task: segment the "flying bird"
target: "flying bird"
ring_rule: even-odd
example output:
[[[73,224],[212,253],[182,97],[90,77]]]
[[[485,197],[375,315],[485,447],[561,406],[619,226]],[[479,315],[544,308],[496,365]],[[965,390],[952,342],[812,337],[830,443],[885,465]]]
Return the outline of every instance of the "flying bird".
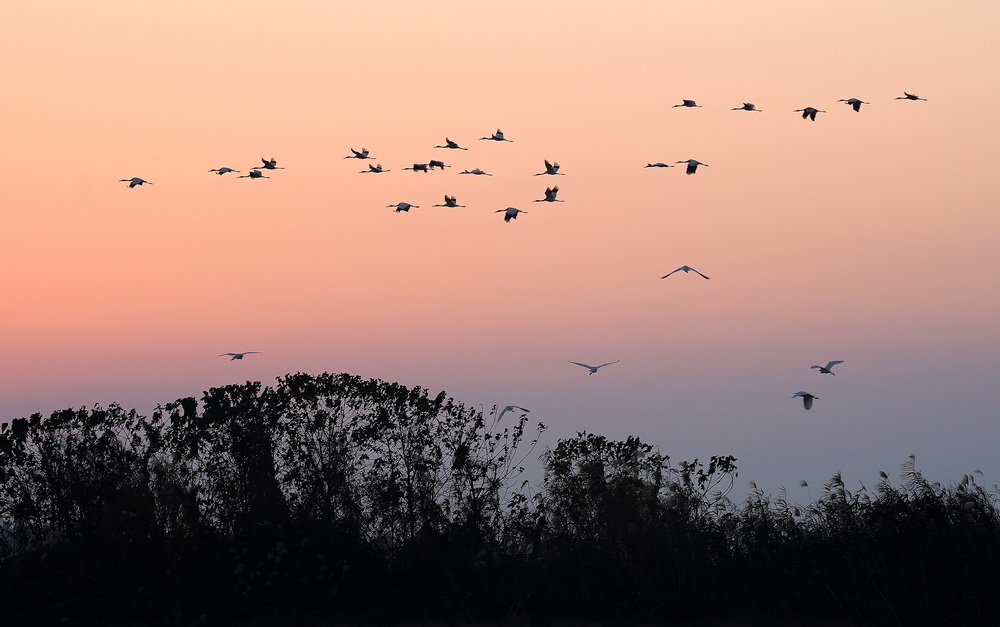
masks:
[[[446,165],[443,161],[439,160],[430,160],[428,164],[429,168],[433,170],[436,166],[442,170],[447,167],[451,167],[450,165]]]
[[[839,99],[838,102],[844,102],[850,106],[855,110],[853,111],[859,112],[862,104],[871,104],[856,98],[850,98],[848,99]]]
[[[693,268],[689,266],[685,265],[672,271],[666,275],[660,278],[664,279],[675,273],[682,271],[686,273],[693,272],[697,274],[705,279],[709,279],[709,278]]]
[[[812,406],[814,400],[818,398],[812,394],[804,391],[800,391],[793,394],[791,398],[802,397],[805,410],[810,410]]]
[[[541,199],[537,199],[532,202],[565,202],[562,200],[557,200],[556,196],[557,196],[559,189],[558,185],[550,188],[547,187],[544,193],[545,198]]]
[[[816,114],[819,113],[825,113],[826,111],[819,110],[815,108],[811,107],[807,107],[799,110],[794,110],[794,112],[802,112],[802,119],[810,119],[815,122]]]
[[[389,170],[384,170],[380,163],[376,165],[369,164],[368,169],[364,171],[360,171],[360,173],[378,173],[389,172]]]
[[[349,158],[366,159],[370,159],[375,157],[369,156],[369,152],[366,148],[362,148],[360,152],[352,148],[349,148],[353,154],[344,157],[345,159]]]
[[[510,142],[513,140],[505,139],[503,132],[498,128],[495,133],[488,137],[483,137],[479,139],[483,140],[504,141]]]
[[[262,158],[263,166],[257,166],[252,169],[256,170],[267,169],[271,170],[278,169],[283,169],[285,168],[276,166],[276,161],[273,157],[269,160]]]
[[[216,356],[230,356],[232,360],[242,360],[245,355],[251,354],[255,354],[262,353],[259,351],[245,351],[247,352],[235,353],[231,352],[218,355]]]
[[[904,92],[904,96],[894,98],[896,99],[917,100],[926,101],[926,99],[918,97],[917,95],[906,92]]]
[[[242,175],[236,178],[249,178],[253,179],[264,178],[271,178],[266,176],[258,169],[253,169],[246,175]]]
[[[407,212],[411,208],[419,208],[419,206],[404,202],[400,202],[392,205],[388,205],[387,208],[394,208],[395,212]]]
[[[138,185],[148,184],[152,184],[152,183],[141,178],[137,177],[135,177],[128,179],[121,179],[120,182],[129,182],[128,188],[132,188]]]
[[[696,173],[697,168],[699,165],[708,167],[706,166],[709,165],[698,161],[694,159],[687,160],[682,160],[675,163],[687,163],[686,174],[690,175]]]
[[[403,168],[403,170],[411,170],[417,172],[417,171],[428,172],[428,164],[420,164],[416,163],[411,167]]]
[[[463,174],[482,175],[491,176],[493,175],[477,168],[472,170],[464,170],[458,174]]]
[[[432,206],[437,207],[466,207],[463,205],[458,205],[457,201],[455,196],[444,195],[444,204],[436,204]]]
[[[646,168],[661,168],[676,167],[673,165],[669,165],[662,162],[659,162],[655,163],[647,163]]]
[[[758,112],[763,111],[756,108],[754,104],[745,102],[741,107],[732,108],[731,110],[735,110],[754,111]]]
[[[615,360],[615,361],[602,364],[597,366],[593,366],[586,364],[578,362],[570,361],[569,363],[577,365],[586,368],[590,371],[589,374],[592,375],[597,372],[601,368],[618,362],[621,360]]]
[[[545,172],[535,174],[535,176],[544,175],[553,175],[562,174],[558,172],[560,167],[558,163],[550,163],[548,160],[544,160],[545,168]]]
[[[241,172],[228,167],[223,167],[221,168],[209,170],[209,172],[216,172],[219,176],[227,173],[234,172]]]
[[[528,212],[512,207],[507,207],[509,208],[494,211],[497,212],[505,212],[504,219],[505,222],[508,222],[512,219],[516,219],[519,213],[526,213]]]
[[[524,408],[519,406],[513,405],[506,405],[502,410],[498,416],[497,415],[496,421],[498,422],[502,419],[503,415],[509,411],[519,410],[526,413],[530,413],[530,410]]]
[[[818,369],[821,374],[825,374],[826,373],[834,375],[836,374],[832,372],[832,368],[837,364],[844,363],[843,360],[836,360],[828,362],[827,366],[814,365],[810,367],[813,369]]]
[[[701,105],[697,105],[695,100],[683,99],[681,104],[676,104],[671,108],[682,107],[701,107]]]
[[[462,147],[455,142],[446,137],[445,145],[439,145],[434,147],[437,148],[458,149],[465,150],[469,149]]]

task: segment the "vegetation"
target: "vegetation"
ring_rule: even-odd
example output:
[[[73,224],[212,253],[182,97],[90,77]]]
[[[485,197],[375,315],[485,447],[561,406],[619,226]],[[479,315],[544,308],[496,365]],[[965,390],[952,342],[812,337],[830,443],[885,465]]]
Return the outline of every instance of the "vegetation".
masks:
[[[812,504],[800,506],[755,490],[740,504],[727,497],[737,473],[733,456],[676,463],[636,437],[619,442],[583,432],[540,453],[544,479],[538,487],[523,480],[524,462],[534,457],[541,424],[527,434],[527,416],[498,425],[495,406],[489,415],[425,390],[345,375],[292,375],[281,378],[273,389],[254,382],[211,389],[200,400],[185,398],[158,408],[149,418],[115,405],[20,418],[0,426],[0,618],[10,624],[23,617],[101,619],[275,616],[368,623],[420,619],[479,622],[516,618],[540,621],[569,617],[619,621],[680,623],[720,616],[806,616],[848,621],[991,623],[1000,612],[991,602],[1000,586],[1000,524],[996,490],[987,490],[971,475],[948,487],[924,479],[910,457],[896,485],[883,473],[875,489],[850,492],[836,475]]]

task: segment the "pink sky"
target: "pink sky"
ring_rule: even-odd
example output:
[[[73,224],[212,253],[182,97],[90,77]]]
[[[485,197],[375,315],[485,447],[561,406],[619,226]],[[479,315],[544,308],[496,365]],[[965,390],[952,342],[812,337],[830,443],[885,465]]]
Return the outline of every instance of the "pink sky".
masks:
[[[442,390],[471,405],[518,404],[550,426],[544,444],[585,429],[615,438],[637,435],[677,460],[729,453],[739,458],[741,488],[751,479],[770,492],[843,472],[850,489],[883,469],[894,475],[911,452],[929,477],[947,481],[978,468],[1000,483],[993,390],[1000,373],[1000,256],[996,174],[998,139],[997,2],[674,3],[650,0],[615,8],[602,3],[324,2],[23,3],[5,8],[0,47],[4,60],[4,227],[0,232],[2,311],[0,419],[115,401],[139,411],[216,386],[298,372],[344,372]],[[285,168],[258,182],[206,172],[224,165],[245,171],[272,155]],[[693,175],[643,165],[690,158],[710,164]],[[390,173],[359,175],[369,162],[341,158],[365,146]],[[454,167],[424,175],[401,169],[434,157]],[[615,361],[593,377],[566,361]],[[809,413],[788,397],[800,389],[820,397]],[[832,359],[845,359],[834,378],[808,368]],[[546,159],[560,162],[565,177],[536,176]],[[244,349],[264,351],[237,363],[214,355]],[[791,111],[808,105],[828,111],[810,123]],[[507,225],[495,211],[509,205],[528,211]],[[533,203],[556,182],[564,203]],[[686,263],[712,278],[680,274],[658,278]],[[131,190],[118,180],[135,175],[154,183]],[[500,127],[514,143],[478,141]],[[837,99],[852,97],[870,102],[858,114]],[[421,206],[406,214],[384,208],[401,200]],[[469,151],[434,150],[448,136]],[[465,209],[432,208],[452,194]],[[764,112],[729,111],[748,100]],[[457,175],[478,166],[494,177]],[[927,102],[895,100],[905,89]],[[702,108],[671,108],[688,97]]]

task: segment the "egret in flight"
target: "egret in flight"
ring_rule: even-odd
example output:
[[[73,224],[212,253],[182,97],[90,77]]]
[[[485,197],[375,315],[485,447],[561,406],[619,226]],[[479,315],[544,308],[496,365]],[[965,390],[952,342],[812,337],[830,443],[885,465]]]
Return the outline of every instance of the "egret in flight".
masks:
[[[505,414],[509,411],[519,410],[525,413],[530,413],[530,410],[519,406],[513,405],[506,405],[502,410],[497,417],[496,421],[499,422]]]
[[[527,213],[526,211],[516,208],[512,207],[508,207],[505,209],[497,210],[494,212],[505,212],[504,221],[508,222],[512,219],[516,219],[519,213]]]
[[[804,391],[800,391],[793,394],[791,398],[802,397],[805,410],[810,410],[812,406],[814,400],[818,398],[812,394]]]
[[[560,167],[558,163],[552,162],[550,163],[548,160],[544,160],[545,168],[545,172],[535,174],[535,176],[544,175],[561,175],[558,171]]]
[[[918,97],[917,95],[905,92],[904,91],[904,96],[894,98],[896,99],[917,100],[926,101],[926,99]]]
[[[563,202],[565,201],[556,199],[559,189],[558,185],[550,188],[546,188],[543,199],[537,199],[532,202]]]
[[[227,173],[234,172],[241,172],[228,167],[223,167],[221,168],[209,170],[209,172],[216,172],[219,176]]]
[[[232,360],[242,360],[245,355],[251,354],[255,354],[262,353],[259,351],[245,351],[247,352],[235,353],[231,352],[218,355],[216,356],[230,356]]]
[[[697,105],[695,100],[683,99],[681,104],[676,104],[671,108],[682,107],[701,107],[701,105]]]
[[[266,176],[258,169],[253,169],[246,175],[242,175],[236,178],[249,178],[253,179],[264,178],[271,178]]]
[[[819,110],[815,108],[811,107],[807,107],[799,110],[794,110],[794,112],[802,112],[802,119],[810,119],[815,122],[816,113],[825,113],[826,111]]]
[[[597,366],[593,366],[583,363],[579,362],[569,361],[569,363],[577,365],[585,368],[589,370],[589,374],[592,375],[597,372],[601,368],[615,363],[619,363],[620,360],[615,360],[615,361],[602,364]]]
[[[364,171],[360,171],[360,173],[378,173],[389,172],[389,170],[384,170],[380,163],[376,165],[369,164],[368,169]]]
[[[457,201],[455,196],[444,195],[444,204],[436,204],[432,206],[437,207],[466,207],[463,205],[458,205]]]
[[[693,268],[689,266],[685,265],[672,271],[666,275],[660,278],[664,279],[675,273],[682,271],[686,273],[693,272],[705,279],[709,279],[709,278]]]
[[[852,107],[854,111],[859,112],[862,104],[871,104],[863,101],[857,98],[850,98],[848,99],[839,99],[838,102],[843,102],[847,104]]]
[[[687,175],[695,174],[698,166],[709,166],[706,164],[694,159],[689,159],[676,162],[677,163],[683,163],[687,164],[686,173]]]
[[[446,137],[445,145],[439,145],[434,147],[437,148],[458,149],[465,150],[469,149],[462,147],[455,142]]]
[[[836,364],[844,363],[843,360],[836,360],[828,362],[827,366],[814,365],[810,367],[813,369],[818,369],[821,374],[827,373],[832,375],[836,374],[831,370]]]
[[[267,169],[271,170],[278,169],[283,169],[285,168],[276,166],[276,161],[273,157],[269,160],[262,158],[263,166],[257,166],[252,169],[256,170]]]
[[[375,157],[369,156],[369,151],[363,147],[360,152],[350,147],[352,155],[346,156],[344,158],[370,159]]]
[[[488,137],[483,137],[479,139],[484,140],[503,141],[511,142],[513,141],[505,138],[503,132],[498,128],[495,133]]]
[[[394,211],[397,212],[408,212],[410,208],[419,208],[419,206],[404,202],[400,202],[392,205],[388,205],[387,208],[395,208]]]
[[[754,111],[758,112],[763,111],[756,108],[754,104],[745,102],[741,107],[732,108],[731,110],[735,110]]]
[[[129,182],[128,188],[132,188],[138,185],[148,184],[152,184],[152,183],[141,178],[137,177],[135,177],[128,179],[121,179],[120,182]]]

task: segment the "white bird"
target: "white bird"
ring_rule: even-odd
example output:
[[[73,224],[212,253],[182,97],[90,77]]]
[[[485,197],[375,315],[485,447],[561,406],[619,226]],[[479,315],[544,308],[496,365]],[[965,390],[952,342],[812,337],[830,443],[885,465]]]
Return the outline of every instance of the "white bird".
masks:
[[[590,371],[589,374],[592,375],[597,372],[601,368],[618,362],[621,360],[615,360],[615,361],[602,364],[597,366],[593,366],[583,363],[579,362],[569,361],[569,363],[577,365],[586,368]]]
[[[731,110],[735,110],[754,111],[758,112],[763,111],[756,108],[754,104],[750,103],[744,102],[741,107],[732,108]]]
[[[686,273],[693,272],[697,274],[705,279],[709,279],[709,278],[693,268],[689,266],[685,265],[672,271],[666,275],[660,278],[664,279],[675,273],[682,271]]]
[[[420,164],[416,163],[411,167],[403,168],[403,170],[411,170],[417,172],[417,171],[428,172],[428,164]]]
[[[256,170],[267,169],[271,170],[278,169],[283,169],[285,168],[276,166],[276,161],[273,157],[269,160],[262,158],[263,166],[257,166],[252,169]]]
[[[544,193],[545,198],[541,199],[537,199],[532,202],[565,202],[562,200],[558,200],[556,197],[559,190],[559,186],[554,186],[550,188],[547,187]]]
[[[477,168],[472,170],[465,170],[459,173],[460,174],[484,175],[489,176],[493,175]]]
[[[513,405],[506,405],[502,410],[497,417],[496,420],[498,422],[502,419],[503,415],[509,411],[519,410],[526,413],[530,413],[530,410],[524,408],[519,406]]]
[[[819,110],[815,108],[811,107],[807,107],[799,110],[794,110],[794,112],[802,112],[802,119],[810,119],[815,122],[816,114],[819,113],[825,113],[826,111]]]
[[[648,162],[646,166],[643,167],[650,168],[652,167],[657,168],[661,168],[676,167],[673,165],[669,165],[662,162],[657,162],[655,163],[649,163]]]
[[[908,93],[904,91],[904,96],[894,98],[897,99],[916,100],[925,101],[927,100],[923,98],[920,98],[914,94]]]
[[[445,145],[439,145],[434,147],[437,148],[458,149],[465,150],[469,149],[462,147],[455,142],[446,137]]]
[[[516,219],[519,213],[526,213],[528,212],[512,207],[507,207],[509,208],[494,211],[497,212],[505,212],[504,221],[508,222],[512,219]]]
[[[271,178],[266,176],[258,169],[253,169],[246,175],[242,175],[236,178],[249,178],[253,179],[264,178]]]
[[[535,174],[535,176],[544,175],[553,175],[562,174],[558,172],[560,167],[558,163],[552,162],[551,163],[547,160],[544,160],[545,168],[545,172]]]
[[[850,98],[848,99],[839,99],[838,102],[844,102],[850,106],[855,110],[853,111],[859,112],[862,104],[871,104],[856,98]]]
[[[230,356],[232,360],[242,360],[246,354],[255,354],[262,353],[259,351],[245,351],[247,352],[235,353],[231,352],[218,355],[216,356]]]
[[[687,175],[695,174],[698,166],[707,166],[709,165],[694,159],[687,160],[682,160],[675,163],[683,163],[687,164],[686,173]]]
[[[138,185],[148,184],[152,184],[152,183],[141,178],[137,177],[135,177],[128,179],[121,179],[120,182],[129,182],[128,188],[132,188]]]
[[[234,172],[241,172],[228,167],[223,167],[221,168],[209,170],[209,172],[216,172],[219,176],[227,173]]]
[[[360,173],[378,173],[389,172],[389,170],[384,170],[380,163],[376,165],[369,164],[368,169],[364,171],[360,171]]]
[[[404,202],[400,202],[392,205],[388,205],[387,208],[395,208],[395,212],[401,212],[399,211],[407,212],[411,208],[419,208],[419,206]]]
[[[676,104],[671,108],[682,107],[701,107],[701,105],[697,105],[695,100],[683,99],[681,104]]]
[[[363,147],[360,152],[351,148],[350,149],[353,154],[345,157],[344,158],[370,159],[375,157],[369,156],[369,151]]]
[[[483,137],[479,139],[483,140],[504,141],[510,142],[513,140],[505,139],[503,132],[498,128],[495,133],[488,137]]]
[[[806,410],[810,410],[812,406],[814,400],[818,398],[812,394],[804,391],[800,391],[793,394],[791,398],[802,397],[803,399],[804,407]]]
[[[844,363],[843,360],[835,360],[828,362],[827,366],[814,365],[810,367],[813,369],[818,369],[821,374],[826,373],[834,375],[836,374],[832,372],[832,368],[837,364]]]
[[[445,195],[444,197],[445,201],[444,204],[438,204],[432,205],[435,207],[466,207],[463,205],[458,205],[457,201],[455,196],[451,196]]]
[[[439,160],[430,160],[428,164],[429,168],[433,170],[436,166],[442,170],[447,167],[451,167],[450,165],[446,165],[443,161]]]

